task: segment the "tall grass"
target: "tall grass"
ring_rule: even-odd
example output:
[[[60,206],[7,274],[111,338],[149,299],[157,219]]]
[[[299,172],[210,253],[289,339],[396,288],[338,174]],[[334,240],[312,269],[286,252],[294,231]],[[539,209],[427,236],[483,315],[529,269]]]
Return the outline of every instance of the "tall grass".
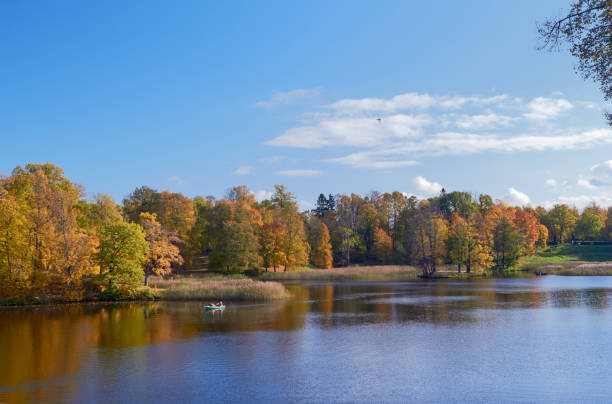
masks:
[[[528,262],[523,264],[521,268],[529,272],[536,273],[571,276],[608,276],[612,275],[612,262],[592,262],[568,261],[566,262]]]
[[[286,298],[290,296],[286,288],[281,284],[277,282],[263,282],[245,278],[241,279],[231,279],[220,277],[215,277],[211,278],[180,278],[164,280],[159,278],[150,280],[150,286],[155,289],[155,296],[164,300],[210,300],[215,301],[219,300],[238,301],[266,301]]]
[[[418,276],[422,271],[418,268],[410,266],[356,266],[351,267],[328,269],[305,269],[300,271],[290,272],[263,272],[258,278],[265,280],[292,281],[290,280],[335,281],[388,281],[411,280],[418,279]]]

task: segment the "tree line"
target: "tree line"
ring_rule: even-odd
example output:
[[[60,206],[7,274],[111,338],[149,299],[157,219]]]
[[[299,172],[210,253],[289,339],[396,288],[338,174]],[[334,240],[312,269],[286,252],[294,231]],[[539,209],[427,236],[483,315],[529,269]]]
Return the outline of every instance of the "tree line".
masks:
[[[112,290],[121,285],[147,284],[150,275],[165,275],[198,265],[206,265],[209,269],[227,272],[294,270],[308,265],[320,268],[360,264],[379,265],[419,265],[425,276],[432,276],[441,265],[452,264],[460,271],[504,270],[514,265],[520,256],[534,253],[537,246],[574,240],[610,240],[612,236],[612,210],[590,205],[581,213],[565,205],[556,205],[551,209],[509,206],[484,194],[475,197],[465,192],[441,192],[438,196],[421,200],[400,192],[386,193],[373,192],[366,196],[336,194],[320,195],[313,210],[300,212],[294,195],[282,185],[277,185],[271,198],[258,202],[246,185],[230,188],[224,198],[204,197],[189,198],[179,193],[155,190],[145,186],[137,188],[118,205],[109,195],[96,195],[90,200],[85,199],[83,189],[66,178],[61,168],[48,163],[15,168],[10,176],[0,179],[0,295],[55,293],[78,299],[93,285]]]

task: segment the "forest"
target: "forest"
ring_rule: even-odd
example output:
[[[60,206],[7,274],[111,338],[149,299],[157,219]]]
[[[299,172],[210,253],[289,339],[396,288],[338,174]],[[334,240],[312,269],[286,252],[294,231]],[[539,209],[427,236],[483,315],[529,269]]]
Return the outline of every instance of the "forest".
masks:
[[[112,294],[119,287],[147,285],[151,275],[166,276],[199,265],[218,272],[256,274],[262,271],[296,271],[308,266],[325,269],[355,265],[413,265],[421,268],[423,277],[432,277],[442,265],[454,265],[458,272],[506,271],[514,266],[520,257],[534,254],[537,248],[581,240],[608,241],[612,239],[612,208],[604,209],[592,203],[580,213],[576,208],[561,204],[549,208],[512,207],[485,194],[475,196],[466,192],[441,192],[438,196],[421,200],[397,191],[390,193],[372,192],[368,195],[320,194],[313,210],[300,212],[294,195],[282,185],[276,185],[272,198],[258,202],[249,188],[243,185],[230,188],[220,201],[211,196],[190,198],[178,193],[155,190],[145,186],[137,188],[118,205],[110,196],[98,194],[87,200],[82,187],[66,178],[61,168],[48,163],[15,167],[10,176],[0,177],[0,297],[54,294],[69,300],[80,300],[92,289]]]

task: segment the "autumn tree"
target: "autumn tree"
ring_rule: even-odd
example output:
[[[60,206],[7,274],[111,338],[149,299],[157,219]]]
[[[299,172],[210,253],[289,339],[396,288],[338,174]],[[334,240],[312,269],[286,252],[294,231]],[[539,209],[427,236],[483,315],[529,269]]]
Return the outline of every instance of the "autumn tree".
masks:
[[[173,193],[168,191],[164,191],[159,194],[159,205],[157,213],[157,220],[162,226],[171,232],[175,232],[181,240],[187,240],[191,230],[195,223],[196,219],[193,201],[189,198],[179,193]],[[191,265],[192,254],[186,243],[181,246],[181,254],[187,263]]]
[[[392,263],[393,257],[393,242],[390,236],[380,227],[376,227],[373,233],[373,240],[372,257],[380,264],[388,264]]]
[[[176,233],[166,230],[156,219],[156,215],[144,212],[140,214],[140,222],[144,230],[146,240],[148,244],[148,251],[146,255],[146,260],[144,268],[144,274],[145,284],[147,287],[150,275],[164,276],[171,273],[173,266],[178,266],[182,264],[183,260],[179,250],[178,245],[183,243]]]
[[[121,208],[115,202],[111,196],[104,194],[96,194],[90,203],[84,200],[79,201],[77,206],[80,211],[80,214],[78,219],[80,227],[94,229],[98,228],[104,224],[123,220],[121,213]]]
[[[332,268],[333,263],[332,254],[332,247],[330,241],[330,235],[326,225],[321,220],[315,220],[314,226],[315,228],[314,233],[312,238],[311,261],[315,267],[326,269]]]
[[[439,207],[429,201],[422,201],[413,219],[414,223],[413,227],[415,234],[414,238],[416,251],[416,261],[422,268],[423,277],[430,277],[436,272],[437,268],[443,261],[446,255],[446,241],[448,234],[448,229],[445,221],[439,211]]]
[[[542,247],[546,247],[549,235],[548,230],[546,226],[542,224],[538,224],[538,240],[537,242],[538,246]]]
[[[282,251],[285,257],[286,263],[284,270],[294,268],[308,264],[310,251],[310,247],[307,240],[304,223],[304,218],[299,214],[296,200],[293,194],[287,191],[283,185],[275,185],[275,192],[271,200],[271,208],[279,210],[280,218],[286,236],[282,241]]]
[[[27,279],[28,255],[30,251],[27,238],[28,233],[25,221],[25,217],[21,214],[16,200],[9,192],[3,189],[0,182],[0,286],[6,285],[6,288],[0,287],[0,294],[4,291],[6,294],[14,285],[14,281]]]
[[[261,253],[265,270],[272,267],[275,273],[278,268],[286,266],[287,262],[285,252],[283,246],[283,241],[287,238],[286,230],[283,224],[281,216],[281,211],[278,209],[267,208],[262,210],[262,227],[260,235],[260,239]]]
[[[123,213],[126,219],[131,222],[138,222],[140,213],[146,212],[149,213],[159,213],[160,194],[157,191],[146,186],[137,188],[127,197],[123,199]]]
[[[542,222],[548,229],[549,235],[554,243],[563,243],[569,240],[572,234],[576,220],[576,214],[566,205],[557,204],[542,218]]]

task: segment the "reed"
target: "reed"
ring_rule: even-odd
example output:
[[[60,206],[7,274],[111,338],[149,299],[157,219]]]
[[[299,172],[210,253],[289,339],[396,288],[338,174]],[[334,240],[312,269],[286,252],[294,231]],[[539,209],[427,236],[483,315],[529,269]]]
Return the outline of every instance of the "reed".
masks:
[[[259,278],[264,280],[290,281],[295,280],[310,280],[314,281],[318,280],[331,281],[389,281],[412,280],[418,279],[418,275],[421,274],[421,269],[411,266],[354,266],[329,269],[303,269],[298,271],[288,272],[264,272],[260,274]]]
[[[150,285],[154,290],[155,297],[164,300],[211,300],[215,301],[219,300],[238,301],[265,301],[281,299],[290,297],[289,293],[283,285],[277,282],[266,282],[249,279],[229,279],[220,277],[216,278],[200,278],[182,277],[166,280],[158,278],[150,280]]]

